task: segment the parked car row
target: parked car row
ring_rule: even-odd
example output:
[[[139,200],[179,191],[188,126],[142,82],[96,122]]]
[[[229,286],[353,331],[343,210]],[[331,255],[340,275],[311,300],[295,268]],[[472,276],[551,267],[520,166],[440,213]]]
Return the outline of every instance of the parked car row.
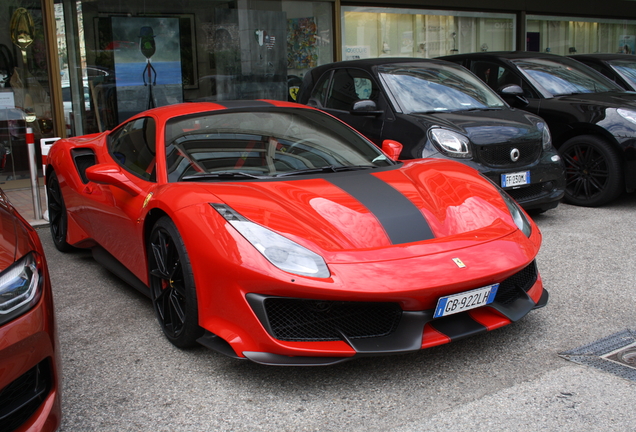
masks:
[[[386,139],[395,139],[405,144],[401,159],[432,157],[456,159],[475,168],[499,184],[526,209],[543,211],[555,207],[562,198],[568,203],[586,206],[600,206],[613,200],[622,192],[636,190],[636,94],[631,93],[630,80],[636,76],[636,63],[631,56],[612,55],[574,56],[611,77],[613,81],[578,61],[557,55],[528,52],[482,52],[449,56],[434,60],[406,58],[387,58],[339,62],[315,68],[306,74],[297,101],[324,110],[353,126],[379,145]]]
[[[508,53],[479,53],[449,56],[443,58],[461,64],[473,72],[492,88],[504,95],[513,106],[518,106],[544,118],[550,129],[554,144],[563,158],[566,168],[566,182],[565,201],[576,205],[597,206],[610,202],[624,191],[636,189],[636,94],[628,92],[598,72],[573,59],[556,55],[527,52]],[[501,92],[504,87],[511,84],[520,87],[516,94],[512,95]]]

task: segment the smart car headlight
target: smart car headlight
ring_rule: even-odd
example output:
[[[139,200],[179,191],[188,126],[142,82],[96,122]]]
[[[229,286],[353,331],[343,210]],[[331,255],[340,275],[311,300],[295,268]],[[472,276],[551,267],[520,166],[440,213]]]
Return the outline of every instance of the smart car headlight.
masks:
[[[458,158],[470,158],[472,155],[469,139],[465,136],[450,130],[442,128],[431,128],[429,131],[429,135],[431,140],[442,153],[448,156]]]
[[[542,132],[542,147],[544,151],[550,150],[552,146],[552,144],[551,135],[548,127],[545,123],[541,122],[537,122],[537,126]]]
[[[282,270],[294,274],[322,278],[330,277],[330,272],[323,258],[319,255],[277,233],[270,230],[247,219],[225,204],[210,204],[272,264]]]
[[[7,322],[22,314],[33,307],[39,300],[41,293],[40,275],[34,254],[29,254],[24,257],[13,264],[0,274],[0,324]]]
[[[632,123],[636,124],[636,111],[632,110],[625,109],[619,108],[618,110],[617,108],[617,113],[622,117]]]

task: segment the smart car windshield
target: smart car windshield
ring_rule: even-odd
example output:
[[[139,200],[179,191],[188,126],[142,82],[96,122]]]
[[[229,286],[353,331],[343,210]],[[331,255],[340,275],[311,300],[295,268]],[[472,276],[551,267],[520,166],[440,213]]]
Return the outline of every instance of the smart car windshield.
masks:
[[[631,84],[632,87],[636,88],[636,61],[626,60],[612,60],[608,62],[613,69],[627,81]]]
[[[563,59],[530,58],[526,59],[512,60],[521,71],[535,86],[539,86],[549,92],[552,96],[556,96],[585,93],[600,93],[612,91],[621,91],[621,88],[583,65],[573,60]]]
[[[321,112],[307,109],[271,108],[264,110],[210,112],[171,119],[166,126],[166,156],[169,182],[202,180],[255,179],[375,168],[395,164],[376,147],[347,126]]]
[[[405,114],[441,112],[450,112],[483,109],[498,109],[504,106],[503,101],[489,88],[473,75],[457,66],[430,63],[400,65],[398,64],[379,66],[378,71],[387,90],[395,99]]]

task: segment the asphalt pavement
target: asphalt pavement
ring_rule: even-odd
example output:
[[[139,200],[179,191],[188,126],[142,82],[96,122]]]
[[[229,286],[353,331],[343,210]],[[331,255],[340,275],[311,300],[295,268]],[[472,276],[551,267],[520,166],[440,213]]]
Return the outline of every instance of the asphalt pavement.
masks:
[[[228,358],[202,347],[184,352],[174,347],[163,337],[148,299],[98,265],[87,251],[63,254],[54,249],[47,229],[38,229],[46,251],[53,284],[63,364],[63,417],[61,431],[440,431],[452,430],[489,431],[627,431],[636,430],[636,381],[559,355],[617,334],[636,334],[636,195],[632,193],[603,208],[591,209],[562,205],[535,218],[543,234],[543,246],[538,258],[539,269],[551,297],[548,305],[506,328],[408,355],[360,359],[329,367],[307,368],[270,367]]]

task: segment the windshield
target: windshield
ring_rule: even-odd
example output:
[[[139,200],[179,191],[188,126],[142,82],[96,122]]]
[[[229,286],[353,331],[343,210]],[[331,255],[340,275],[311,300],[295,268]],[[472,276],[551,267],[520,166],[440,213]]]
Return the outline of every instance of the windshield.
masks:
[[[275,108],[264,110],[207,112],[199,115],[190,115],[171,119],[166,126],[166,157],[169,182],[212,179],[245,178],[266,178],[314,172],[333,172],[351,169],[370,169],[394,164],[379,149],[350,128],[322,112],[307,109]]]
[[[612,60],[608,62],[612,68],[626,80],[630,83],[633,88],[636,88],[636,61],[626,60]]]
[[[410,114],[419,113],[444,112],[464,111],[468,110],[501,108],[505,105],[498,96],[477,78],[469,72],[457,66],[431,63],[379,66],[378,71],[387,90],[395,99],[404,113]]]
[[[553,59],[538,58],[532,59],[512,60],[521,71],[535,86],[539,86],[547,91],[553,96],[587,93],[600,93],[612,91],[621,91],[622,89],[602,76],[587,67],[572,60],[566,59]]]

